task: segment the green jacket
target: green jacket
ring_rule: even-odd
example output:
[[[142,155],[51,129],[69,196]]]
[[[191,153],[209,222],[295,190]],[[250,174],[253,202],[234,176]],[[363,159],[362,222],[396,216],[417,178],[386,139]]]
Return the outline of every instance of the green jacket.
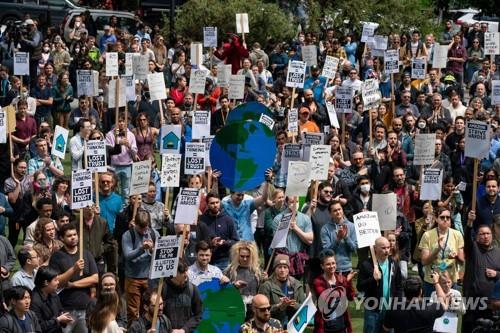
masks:
[[[259,289],[259,294],[262,294],[268,297],[271,305],[271,317],[283,322],[288,315],[288,321],[298,309],[304,301],[306,297],[303,285],[300,281],[290,276],[289,275],[288,282],[289,295],[285,295],[282,290],[281,284],[273,274],[270,279],[261,285]],[[290,297],[290,290],[293,291],[293,298],[296,302],[295,307],[289,306],[284,310],[281,310],[278,305],[283,297]]]

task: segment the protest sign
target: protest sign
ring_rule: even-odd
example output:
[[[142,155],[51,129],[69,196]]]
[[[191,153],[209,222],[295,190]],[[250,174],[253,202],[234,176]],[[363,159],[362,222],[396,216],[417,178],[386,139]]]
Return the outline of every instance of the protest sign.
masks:
[[[66,150],[68,137],[69,133],[69,130],[65,128],[58,125],[56,125],[53,138],[51,153],[52,155],[61,158],[59,159],[64,159]]]
[[[245,75],[231,75],[230,77],[228,93],[228,97],[230,100],[233,99],[243,99],[244,97]]]
[[[180,178],[181,158],[181,154],[162,154],[161,177],[161,187],[178,187]]]
[[[315,65],[317,65],[317,49],[316,45],[305,45],[307,46],[302,46],[301,51],[302,49],[302,60],[306,63],[308,67]]]
[[[375,50],[381,50],[383,51],[387,50],[388,44],[388,36],[380,35],[374,35],[373,37],[374,45],[373,45]]]
[[[338,119],[334,105],[328,102],[327,101],[326,105],[329,118],[331,126],[332,126],[338,129],[340,128],[340,123],[339,125]]]
[[[180,240],[183,238],[179,238],[175,235],[161,237],[156,240],[150,268],[149,279],[155,279],[176,276],[177,274],[177,268],[179,260],[180,248]]]
[[[389,49],[391,50],[386,50],[384,54],[384,65],[385,73],[390,74],[394,74],[399,72],[399,51],[395,49]]]
[[[310,174],[311,170],[309,162],[299,161],[290,161],[288,164],[287,180],[286,187],[286,196],[304,196],[307,192],[310,180]]]
[[[236,13],[236,26],[237,32],[238,34],[249,33],[249,26],[248,13]]]
[[[331,152],[331,145],[311,145],[310,149],[309,160],[311,172],[310,173],[310,178],[314,180],[318,180],[322,181],[328,179],[328,171]]]
[[[488,32],[484,33],[484,54],[487,55],[496,55],[500,53],[500,43],[499,38],[500,34],[497,32]]]
[[[381,94],[379,88],[378,79],[369,79],[364,81],[361,88],[362,92],[362,97],[364,104],[364,110],[369,110],[373,108],[377,108],[379,106],[381,99]]]
[[[134,54],[133,59],[133,71],[135,78],[135,79],[144,81],[147,77],[147,75],[149,72],[149,59],[147,55],[144,55]]]
[[[286,248],[287,239],[289,228],[293,213],[289,212],[290,213],[283,214],[276,230],[273,237],[272,242],[270,246],[271,249],[282,248]]]
[[[181,188],[178,197],[179,198],[177,202],[175,218],[174,219],[174,224],[196,224],[198,219],[198,212],[200,201],[199,189],[193,188]]]
[[[358,248],[368,247],[374,245],[377,238],[381,236],[380,228],[378,220],[378,216],[377,212],[371,211],[365,211],[357,214],[353,216],[353,221],[355,228],[356,233],[356,237],[358,244]]]
[[[285,176],[288,172],[288,165],[290,161],[301,161],[302,159],[302,148],[300,144],[285,144],[283,148],[282,156],[282,160],[280,172]]]
[[[148,86],[149,86],[150,98],[151,101],[160,100],[166,99],[167,97],[165,86],[164,76],[163,73],[155,73],[153,74],[148,74],[147,76]]]
[[[230,64],[227,65],[223,63],[221,63],[217,65],[217,81],[220,87],[227,87],[229,84],[232,73],[232,65]]]
[[[291,133],[298,133],[299,129],[298,124],[298,109],[296,108],[291,108],[288,113],[287,118],[288,118],[288,122],[287,131]]]
[[[411,78],[414,79],[425,79],[426,58],[413,58],[411,64]]]
[[[119,75],[118,54],[117,52],[108,52],[106,53],[105,66],[106,76],[117,76]]]
[[[340,86],[336,88],[335,95],[335,111],[339,113],[352,113],[352,104],[353,96],[352,87],[344,87]]]
[[[315,315],[317,308],[312,298],[312,294],[310,292],[308,296],[300,307],[295,313],[289,321],[287,325],[287,333],[303,333]],[[337,306],[338,303],[332,302],[332,306]],[[330,311],[335,315],[338,311]]]
[[[15,52],[14,55],[14,75],[22,76],[27,75],[29,75],[30,57],[28,52]]]
[[[492,105],[500,105],[500,80],[492,80],[492,90],[491,101]]]
[[[397,206],[397,197],[395,193],[391,192],[386,194],[372,194],[372,211],[378,212],[378,217],[380,226],[380,230],[396,230]]]
[[[320,145],[324,144],[324,133],[301,132],[302,139],[303,151],[303,160],[305,161],[309,161],[310,155],[310,149],[311,145]]]
[[[460,181],[460,182],[456,187],[456,189],[462,192],[466,190],[467,185],[468,184],[462,181]]]
[[[264,124],[269,127],[270,130],[274,130],[273,129],[275,122],[273,118],[263,113],[262,113],[260,117],[259,122],[263,123]]]
[[[289,60],[287,77],[286,84],[287,87],[303,88],[305,79],[306,63],[301,61],[290,61]]]
[[[337,73],[339,62],[339,58],[327,55],[326,57],[321,76],[326,77],[330,79],[335,78],[336,73]]]
[[[16,109],[13,105],[9,105],[2,108],[1,108],[5,113],[6,118],[7,122],[7,133],[11,133],[15,131],[16,131]]]
[[[210,111],[198,110],[194,111],[194,115],[192,121],[192,139],[200,139],[210,135]]]
[[[441,200],[442,187],[443,173],[441,169],[434,169],[428,168],[430,169],[424,169],[423,173],[422,184],[420,194],[420,200],[424,201],[427,200]]]
[[[135,80],[133,76],[126,76],[128,77],[124,77],[124,79],[126,83],[126,89],[125,87],[126,93],[126,101],[136,101],[137,99],[137,97],[135,89]]]
[[[127,76],[133,76],[134,74],[134,70],[133,63],[134,53],[125,53],[125,71],[124,75]]]
[[[109,81],[108,90],[108,108],[115,108],[116,106],[116,80],[111,80]],[[127,79],[125,78],[120,78],[119,97],[119,102],[118,106],[120,107],[124,107],[126,105],[127,101],[126,87],[127,83]]]
[[[0,106],[0,143],[7,143],[7,115],[5,111]]]
[[[186,143],[185,150],[185,158],[184,171],[186,175],[194,175],[202,173],[205,171],[205,144],[198,142],[190,142]]]
[[[378,28],[379,24],[377,23],[368,22],[364,22],[363,25],[362,35],[361,38],[361,42],[367,42],[367,40],[369,37],[373,37],[376,29]]]
[[[440,317],[435,319],[433,327],[433,332],[450,333],[454,333],[458,332],[458,323],[459,321],[457,313],[447,311]]]
[[[201,140],[205,145],[205,163],[206,167],[211,166],[210,157],[210,150],[212,142],[215,136],[213,135],[209,136],[206,136],[201,139]]]
[[[132,172],[130,180],[130,184],[129,195],[136,195],[140,194],[147,193],[151,176],[151,161],[150,159],[142,161],[132,163]]]
[[[432,68],[446,68],[447,64],[448,54],[448,45],[440,45],[436,43],[434,46],[433,51]]]
[[[71,199],[71,209],[78,209],[87,207],[93,205],[92,194],[92,174],[91,170],[87,169],[80,169],[76,170],[73,170],[72,174],[71,191],[72,194]]]
[[[217,27],[204,27],[203,29],[204,41],[203,43],[205,48],[217,47]]]
[[[190,93],[199,94],[204,94],[205,92],[205,86],[206,78],[208,74],[208,70],[203,70],[197,69],[199,70],[192,70],[192,74],[190,78],[189,87],[189,91]]]
[[[87,149],[86,153],[87,163],[87,168],[94,172],[107,172],[106,159],[106,144],[104,140],[88,140],[87,143]]]
[[[202,65],[203,59],[203,48],[202,44],[197,42],[192,42],[190,48],[190,60],[192,65],[195,66],[200,67],[198,66]]]
[[[435,145],[436,135],[433,133],[428,134],[424,134],[420,133],[415,135],[415,144],[413,164],[416,165],[428,165],[433,163],[435,159]]]
[[[91,97],[99,95],[98,88],[98,72],[91,70],[77,70],[77,92],[79,97],[83,95]]]
[[[488,123],[475,120],[470,120],[466,122],[465,141],[465,156],[468,157],[480,159],[487,158],[489,153],[490,145],[490,132]]]
[[[160,133],[160,154],[178,153],[180,152],[181,138],[182,125],[162,125]]]

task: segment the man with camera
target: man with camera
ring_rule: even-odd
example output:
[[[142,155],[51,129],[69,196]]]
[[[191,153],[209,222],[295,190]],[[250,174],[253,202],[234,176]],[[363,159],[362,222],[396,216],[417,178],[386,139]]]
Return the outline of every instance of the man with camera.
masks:
[[[42,48],[42,41],[43,37],[41,33],[37,28],[34,21],[32,19],[28,19],[25,21],[26,29],[26,33],[24,33],[19,36],[19,40],[21,47],[21,52],[28,52],[30,56],[30,77],[34,79],[36,76],[36,71],[38,62],[41,58]]]

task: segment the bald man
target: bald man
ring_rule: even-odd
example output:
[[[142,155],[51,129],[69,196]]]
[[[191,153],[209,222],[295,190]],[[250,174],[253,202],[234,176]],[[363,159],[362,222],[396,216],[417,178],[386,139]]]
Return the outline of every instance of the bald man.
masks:
[[[257,333],[261,332],[272,333],[280,333],[284,332],[282,328],[281,323],[277,320],[271,317],[271,311],[270,313],[271,306],[269,300],[264,294],[258,294],[254,296],[252,303],[253,317],[251,320],[243,324],[240,328],[240,333]]]
[[[364,293],[365,298],[364,327],[363,333],[374,333],[383,332],[382,325],[384,319],[385,311],[382,311],[393,297],[402,298],[402,278],[400,266],[398,261],[394,261],[390,254],[390,242],[384,237],[380,237],[376,239],[374,247],[375,257],[375,261],[371,258],[366,259],[360,266],[357,289]],[[377,263],[377,269],[374,269],[374,261]]]

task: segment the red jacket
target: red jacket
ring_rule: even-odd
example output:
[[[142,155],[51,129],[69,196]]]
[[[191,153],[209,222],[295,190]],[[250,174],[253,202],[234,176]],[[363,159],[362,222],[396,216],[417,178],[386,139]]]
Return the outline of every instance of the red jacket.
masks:
[[[336,283],[336,287],[343,287],[345,290],[347,298],[350,302],[354,299],[355,295],[355,291],[351,281],[348,282],[346,277],[339,273],[335,273]],[[321,294],[324,291],[331,287],[322,274],[313,280],[313,291],[317,299]],[[319,308],[315,315],[314,330],[315,333],[324,333],[324,328],[325,322],[322,314]],[[352,325],[349,312],[346,310],[343,315],[344,320],[346,324],[346,328],[348,333],[353,333]]]
[[[177,88],[170,90],[170,96],[174,101],[176,106],[179,107],[183,104],[185,95],[187,92],[187,88],[183,91],[178,90],[178,88]]]
[[[214,53],[215,56],[222,60],[225,60],[225,64],[232,64],[232,74],[236,75],[238,71],[241,67],[241,62],[243,58],[248,58],[249,54],[248,50],[241,44],[238,37],[234,36],[232,40],[234,42],[231,44],[226,42],[223,46],[223,51],[219,52],[217,49]]]
[[[218,86],[216,86],[212,91],[209,96],[199,95],[198,94],[197,102],[203,110],[210,110],[211,114],[215,113],[217,105],[218,100],[222,93],[222,89]]]

